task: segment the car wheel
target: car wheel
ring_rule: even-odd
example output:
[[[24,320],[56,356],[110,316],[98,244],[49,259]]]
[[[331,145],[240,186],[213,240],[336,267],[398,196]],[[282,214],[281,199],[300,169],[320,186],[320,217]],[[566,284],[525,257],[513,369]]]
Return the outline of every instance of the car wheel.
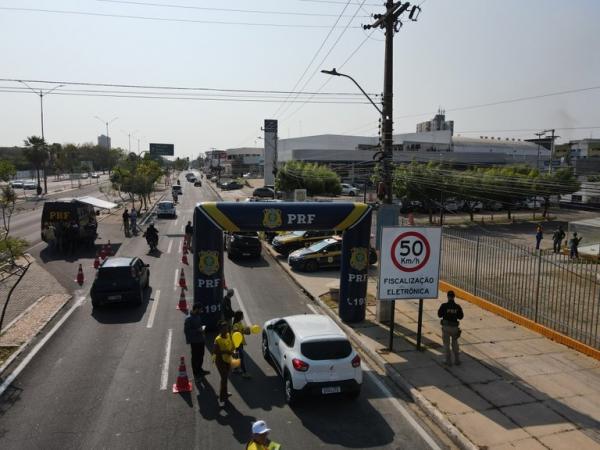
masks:
[[[139,293],[138,298],[135,302],[135,305],[138,306],[142,305],[144,300],[144,289],[142,288],[141,287]]]
[[[306,262],[304,266],[304,270],[308,272],[314,272],[318,270],[319,266],[317,262],[313,260],[310,260]]]
[[[150,273],[148,270],[146,282],[144,286],[144,288],[148,288],[149,286]]]
[[[349,196],[353,197],[357,194],[353,191],[350,191],[349,194]]]
[[[297,402],[299,394],[293,387],[293,384],[290,376],[287,372],[284,376],[284,386],[285,400],[288,405],[292,406]]]
[[[261,348],[263,357],[268,363],[270,360],[270,356],[268,346],[268,339],[266,333],[263,332],[262,337],[262,341]]]

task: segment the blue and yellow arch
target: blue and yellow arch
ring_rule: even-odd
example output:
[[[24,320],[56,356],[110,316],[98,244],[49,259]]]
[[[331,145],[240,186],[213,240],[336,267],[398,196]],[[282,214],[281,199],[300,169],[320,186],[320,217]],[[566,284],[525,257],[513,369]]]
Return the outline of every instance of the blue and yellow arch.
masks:
[[[368,254],[371,225],[371,208],[364,203],[342,202],[249,202],[245,203],[231,202],[205,202],[197,205],[194,212],[194,303],[200,304],[207,323],[211,328],[215,326],[220,317],[220,305],[223,292],[223,232],[252,231],[329,230],[343,231],[340,283],[339,317],[346,322],[359,322],[365,318],[368,264],[351,256],[358,254]]]

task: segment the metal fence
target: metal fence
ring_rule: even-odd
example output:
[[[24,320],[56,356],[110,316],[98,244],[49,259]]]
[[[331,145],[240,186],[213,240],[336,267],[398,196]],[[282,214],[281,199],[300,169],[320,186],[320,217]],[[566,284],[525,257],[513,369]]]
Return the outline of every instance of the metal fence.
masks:
[[[572,260],[566,255],[544,251],[540,252],[530,248],[513,244],[502,239],[484,235],[477,236],[465,231],[445,228],[443,233],[441,277],[447,282],[545,326],[595,348],[600,348],[599,328],[600,302],[599,264],[595,261],[582,259]]]

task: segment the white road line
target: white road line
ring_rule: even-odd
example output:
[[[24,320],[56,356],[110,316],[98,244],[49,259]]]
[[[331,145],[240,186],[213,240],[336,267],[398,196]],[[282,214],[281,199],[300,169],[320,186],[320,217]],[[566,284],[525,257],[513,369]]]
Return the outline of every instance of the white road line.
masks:
[[[173,240],[172,238],[169,242],[169,244],[167,250],[167,254],[170,254],[172,249]]]
[[[85,297],[81,295],[73,305],[55,325],[35,346],[31,351],[21,362],[15,369],[4,381],[0,386],[0,396],[9,387],[16,378],[25,368],[62,325],[78,307],[82,305]]]
[[[244,315],[244,320],[246,324],[252,324],[252,322],[243,303],[236,290],[236,292],[234,295],[240,308]]]
[[[46,242],[42,241],[26,249],[25,252],[28,252],[36,247],[45,243]]]
[[[174,280],[174,284],[175,290],[178,286],[178,271],[176,268],[175,273]]]
[[[315,314],[319,314],[319,313],[316,308],[312,305],[310,304],[306,304],[307,308],[308,308]]]
[[[171,349],[172,337],[172,329],[168,329],[167,341],[165,348],[165,353],[162,370],[161,375],[161,379],[160,390],[166,390],[168,381],[169,365]]]
[[[384,384],[379,379],[372,371],[368,370],[362,370],[373,382],[399,412],[431,448],[437,450],[441,450],[441,448],[413,417],[408,411]]]
[[[160,290],[157,290],[155,295],[154,296],[153,304],[150,312],[147,324],[147,328],[152,328],[160,298]]]

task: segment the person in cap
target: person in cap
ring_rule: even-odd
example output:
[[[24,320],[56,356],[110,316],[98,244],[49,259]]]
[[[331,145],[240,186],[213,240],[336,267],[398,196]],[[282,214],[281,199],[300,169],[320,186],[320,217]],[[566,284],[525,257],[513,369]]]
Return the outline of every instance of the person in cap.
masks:
[[[268,436],[270,431],[271,431],[264,420],[258,420],[252,424],[252,435],[251,439],[246,446],[246,450],[276,450],[280,449],[280,445],[270,440]]]
[[[441,319],[443,344],[445,353],[445,364],[451,367],[452,363],[450,347],[450,341],[452,344],[452,352],[454,356],[454,363],[460,366],[459,349],[458,339],[460,335],[459,320],[462,320],[464,316],[461,306],[455,303],[455,293],[451,290],[447,292],[447,302],[442,304],[438,310],[438,315]]]

